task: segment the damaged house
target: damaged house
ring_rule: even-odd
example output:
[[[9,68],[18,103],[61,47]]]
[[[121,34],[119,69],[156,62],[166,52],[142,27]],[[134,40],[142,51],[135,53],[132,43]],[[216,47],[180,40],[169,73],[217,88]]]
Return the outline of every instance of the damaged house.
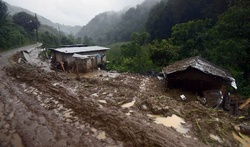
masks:
[[[202,95],[203,92],[209,90],[217,90],[221,89],[222,85],[230,85],[236,89],[237,89],[237,87],[234,79],[229,72],[197,55],[196,57],[193,57],[178,61],[164,68],[163,67],[163,72],[166,76],[166,84],[167,88],[182,89],[198,93],[198,94]]]
[[[52,53],[52,61],[54,65],[54,68],[59,68],[65,71],[72,70],[70,71],[77,72],[87,72],[97,68],[98,66],[99,65],[105,62],[106,62],[106,51],[110,49],[109,48],[98,46],[85,46],[81,45],[83,46],[67,46],[59,48],[51,49]]]
[[[164,68],[163,69],[163,73],[167,75],[166,82],[166,86],[169,88],[178,88],[185,89],[191,91],[202,91],[216,89],[220,89],[222,85],[230,85],[235,88],[237,88],[236,84],[234,79],[229,72],[199,56],[195,56],[197,57],[193,57],[178,61]]]

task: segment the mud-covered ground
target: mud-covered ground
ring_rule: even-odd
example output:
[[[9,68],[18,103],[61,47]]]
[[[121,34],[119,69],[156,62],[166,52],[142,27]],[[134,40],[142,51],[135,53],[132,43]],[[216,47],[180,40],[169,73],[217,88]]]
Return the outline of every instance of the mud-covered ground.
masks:
[[[103,71],[96,71],[86,74],[82,74],[79,81],[74,73],[53,72],[49,72],[37,67],[22,63],[16,63],[9,67],[5,67],[0,76],[0,146],[61,146],[129,146],[185,146],[240,146],[239,142],[234,139],[233,134],[235,125],[246,123],[239,120],[238,117],[230,115],[221,110],[216,110],[205,107],[196,100],[196,96],[191,93],[176,90],[166,91],[164,87],[164,82],[160,81],[155,77],[148,77],[134,74],[109,72]],[[180,126],[174,126],[179,120],[169,119],[171,116],[181,120]],[[180,96],[183,93],[188,99],[185,101],[181,101]],[[164,124],[169,121],[170,125]]]

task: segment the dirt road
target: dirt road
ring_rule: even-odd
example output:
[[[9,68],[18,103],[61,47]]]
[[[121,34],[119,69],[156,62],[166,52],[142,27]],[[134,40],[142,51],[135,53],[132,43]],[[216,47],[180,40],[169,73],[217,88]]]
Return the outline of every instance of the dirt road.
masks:
[[[38,44],[34,44],[18,48],[12,50],[8,50],[3,52],[0,52],[0,69],[1,69],[5,66],[10,65],[8,61],[8,58],[12,55],[18,51],[25,50],[29,51],[33,49],[42,45],[41,43],[36,43]]]
[[[25,146],[29,147],[52,146],[64,147],[71,146],[139,146],[207,146],[211,145],[222,146],[238,145],[230,138],[232,135],[227,138],[228,133],[223,137],[223,141],[210,139],[204,134],[206,130],[212,130],[209,128],[200,130],[193,124],[198,124],[202,126],[204,122],[202,119],[206,113],[205,119],[209,117],[209,121],[217,125],[222,123],[211,117],[211,114],[202,105],[191,102],[183,105],[165,92],[163,83],[155,78],[131,74],[110,73],[103,71],[98,71],[80,76],[80,80],[76,80],[75,74],[65,73],[48,72],[36,67],[25,64],[16,64],[14,67],[6,68],[0,75],[0,146]],[[175,128],[160,124],[156,120],[162,116],[170,116],[174,114],[184,117],[186,120],[190,119],[188,123],[183,121],[180,125],[184,124],[189,132],[181,133]],[[1,57],[1,64],[7,65],[6,60],[2,60],[3,54]],[[217,133],[217,126],[213,126],[213,133]],[[215,119],[220,113],[215,113],[214,115]],[[197,118],[196,123],[190,123]],[[231,119],[229,116],[225,115],[225,118]],[[226,126],[222,129],[228,129]],[[12,53],[4,53],[6,55]],[[195,115],[195,119],[192,119]]]

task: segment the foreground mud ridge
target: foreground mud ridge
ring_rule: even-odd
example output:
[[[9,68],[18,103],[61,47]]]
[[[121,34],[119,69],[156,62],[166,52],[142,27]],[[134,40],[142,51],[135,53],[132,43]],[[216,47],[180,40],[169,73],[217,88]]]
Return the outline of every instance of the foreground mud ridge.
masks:
[[[178,99],[179,93],[175,91],[167,93],[164,89],[164,83],[154,78],[131,74],[103,73],[95,77],[82,77],[77,80],[76,75],[63,73],[47,72],[39,68],[25,64],[15,64],[17,65],[5,69],[6,75],[1,76],[1,96],[3,100],[0,104],[4,106],[3,115],[5,125],[9,123],[5,129],[5,134],[8,134],[11,129],[15,130],[11,137],[18,133],[20,137],[18,142],[24,146],[239,146],[239,143],[232,137],[233,125],[239,123],[238,119],[233,117],[222,111],[211,110],[205,107],[196,101],[180,102]],[[185,126],[189,129],[188,133],[184,134],[177,132],[175,128],[168,127],[155,123],[155,117],[150,117],[150,115],[167,117],[174,114],[182,118],[186,121]],[[2,144],[7,146],[13,144],[13,139],[1,140]],[[192,97],[188,93],[184,95]]]

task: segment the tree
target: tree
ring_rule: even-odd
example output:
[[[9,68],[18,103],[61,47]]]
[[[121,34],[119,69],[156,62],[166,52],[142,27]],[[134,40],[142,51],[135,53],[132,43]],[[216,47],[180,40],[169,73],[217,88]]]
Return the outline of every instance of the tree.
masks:
[[[184,23],[191,20],[197,20],[202,19],[209,18],[213,21],[211,22],[216,22],[217,20],[217,16],[226,11],[227,7],[227,1],[225,0],[163,0],[158,4],[154,6],[149,15],[148,19],[146,23],[146,28],[149,33],[150,33],[151,37],[152,40],[157,39],[166,39],[170,37],[171,33],[171,28],[175,25],[180,23]]]
[[[157,67],[161,68],[168,65],[169,64],[179,59],[179,52],[180,50],[178,46],[174,46],[172,42],[168,40],[162,39],[164,40],[158,41],[159,40],[154,40],[153,42],[148,45],[148,49],[150,53],[150,58]]]
[[[93,39],[92,38],[85,35],[83,39],[83,44],[90,45],[94,45]]]
[[[40,26],[40,23],[37,18],[25,12],[20,12],[14,15],[13,16],[13,22],[18,25],[23,27],[26,31],[31,32],[36,29]]]
[[[209,53],[209,57],[216,63],[225,67],[231,71],[236,78],[239,84],[239,89],[243,94],[248,95],[250,94],[250,85],[249,87],[250,79],[250,2],[247,0],[235,0],[227,11],[220,16],[218,21],[216,25],[210,30],[210,35],[215,39],[210,42],[212,46]]]
[[[0,49],[8,49],[13,47],[17,47],[26,43],[29,43],[29,38],[28,40],[27,34],[24,29],[9,22],[6,23],[6,24],[0,27]]]
[[[140,32],[136,32],[131,35],[131,38],[132,42],[128,44],[122,45],[121,49],[122,63],[121,67],[121,71],[126,71],[140,73],[144,73],[152,69],[153,65],[151,59],[150,61],[149,51],[146,47],[146,44],[150,37],[148,33],[142,31]]]
[[[41,24],[40,23],[36,23],[36,29],[35,27],[36,35],[36,42],[40,41],[39,40],[38,34],[38,30],[39,26],[37,26]],[[39,22],[36,14],[35,15],[35,21],[38,22]]]
[[[83,43],[89,45],[90,43],[89,37],[85,35],[83,39]]]
[[[0,49],[8,49],[12,47],[17,47],[21,45],[29,42],[29,40],[27,36],[27,33],[20,27],[12,23],[10,19],[7,19],[8,15],[8,11],[7,7],[3,1],[1,0],[0,1]]]
[[[141,46],[147,44],[149,41],[150,36],[149,33],[148,33],[144,31],[139,31],[141,32],[136,32],[131,34],[131,40],[134,40],[132,41],[140,45]]]
[[[66,36],[62,36],[61,39],[61,44],[64,45],[70,45],[75,44],[75,40],[74,36],[70,35]]]
[[[131,35],[131,42],[123,43],[124,44],[119,44],[119,47],[115,46],[108,52],[109,56],[109,66],[108,64],[109,69],[117,70],[121,72],[127,72],[144,73],[150,70],[152,70],[153,66],[153,64],[151,60],[149,55],[149,51],[146,45],[147,41],[150,37],[148,33],[142,31],[140,32],[136,32]]]
[[[5,3],[1,0],[0,1],[0,27],[2,23],[3,24],[5,22],[8,15],[8,11],[7,13],[8,9]]]
[[[200,55],[205,55],[208,48],[208,42],[210,39],[207,32],[212,26],[211,19],[207,19],[203,20],[199,20],[195,21],[194,20],[179,24],[175,25],[172,29],[171,40],[173,43],[173,45],[181,47],[180,48],[180,56],[183,58]]]
[[[83,42],[83,41],[82,37],[78,37],[76,40],[77,45],[78,44],[82,44]]]
[[[48,32],[44,32],[46,33],[41,34],[41,39],[43,46],[43,47],[47,48],[54,47],[58,47],[59,46],[59,42],[58,37],[57,37],[53,34]]]

